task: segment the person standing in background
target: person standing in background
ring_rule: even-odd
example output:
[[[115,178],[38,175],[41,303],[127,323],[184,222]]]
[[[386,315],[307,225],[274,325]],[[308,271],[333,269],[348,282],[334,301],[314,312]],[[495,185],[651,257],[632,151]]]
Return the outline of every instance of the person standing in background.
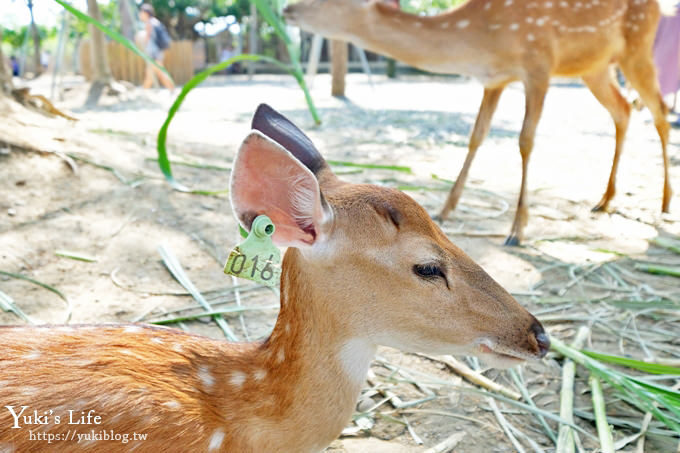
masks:
[[[680,88],[680,11],[677,6],[670,11],[663,11],[658,27],[654,45],[654,59],[658,74],[658,78],[662,96],[666,97],[671,94],[675,94],[675,98],[673,104],[673,110],[676,107],[677,93]],[[679,120],[674,125],[680,125]]]
[[[152,58],[161,66],[163,65],[163,59],[165,51],[169,46],[170,42],[169,36],[164,26],[155,16],[154,8],[149,4],[141,4],[139,16],[145,27],[145,38],[144,47],[147,54]],[[148,89],[153,85],[153,78],[154,73],[162,85],[172,91],[175,87],[173,82],[160,68],[148,63],[147,63],[143,88]]]

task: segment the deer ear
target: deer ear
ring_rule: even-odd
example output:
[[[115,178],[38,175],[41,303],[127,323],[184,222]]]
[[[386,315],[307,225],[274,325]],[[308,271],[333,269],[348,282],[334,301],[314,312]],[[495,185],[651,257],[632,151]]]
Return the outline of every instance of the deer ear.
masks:
[[[253,130],[242,143],[234,162],[230,184],[230,193],[232,207],[240,223],[246,230],[250,230],[253,221],[258,215],[265,214],[272,220],[276,228],[272,239],[277,245],[300,247],[318,242],[324,227],[330,218],[330,211],[324,208],[318,182],[314,174],[285,148],[259,131]]]
[[[300,129],[284,116],[266,104],[260,104],[256,110],[252,120],[252,129],[259,131],[281,145],[292,154],[314,174],[318,175],[320,170],[328,165],[327,164],[312,142]]]

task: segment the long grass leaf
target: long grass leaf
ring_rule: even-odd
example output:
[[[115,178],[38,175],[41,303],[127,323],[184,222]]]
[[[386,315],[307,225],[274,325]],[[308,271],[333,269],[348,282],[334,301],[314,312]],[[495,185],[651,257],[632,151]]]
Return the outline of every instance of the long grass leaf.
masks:
[[[159,245],[158,250],[165,265],[173,276],[194,298],[208,313],[213,312],[211,305],[206,300],[190,279],[184,270],[179,261],[169,248],[164,245]],[[232,341],[238,341],[235,334],[221,314],[210,315],[221,329],[227,338]]]
[[[645,362],[628,358],[605,354],[587,350],[581,350],[582,353],[592,358],[605,362],[624,366],[645,372],[655,374],[680,375],[680,368],[671,366],[654,363]]]
[[[276,60],[265,56],[245,54],[241,54],[204,70],[193,77],[186,83],[170,108],[167,117],[158,133],[157,140],[157,145],[158,163],[161,170],[166,179],[174,189],[182,192],[197,193],[204,193],[207,191],[199,191],[190,189],[178,182],[173,175],[166,145],[168,129],[172,120],[182,104],[189,92],[211,75],[225,69],[236,62],[247,61],[266,61],[277,66],[290,73],[292,73],[290,68]]]
[[[340,166],[361,168],[370,169],[376,169],[391,170],[405,173],[412,174],[412,170],[410,167],[402,166],[379,164],[367,164],[351,162],[331,160],[326,160],[331,165]]]
[[[671,276],[676,277],[680,277],[680,267],[671,266],[653,265],[639,263],[635,265],[635,269],[644,272],[652,274],[661,275]]]
[[[26,322],[30,324],[35,324],[16,304],[14,300],[7,294],[0,290],[0,309],[7,312],[11,312],[22,319]]]
[[[0,270],[0,275],[5,275],[12,278],[24,280],[48,290],[54,293],[62,299],[66,304],[66,311],[67,309],[66,317],[64,322],[68,323],[71,317],[72,311],[72,304],[70,300],[67,296],[56,288],[52,286],[42,282],[36,280],[22,274],[13,273],[5,271]]]

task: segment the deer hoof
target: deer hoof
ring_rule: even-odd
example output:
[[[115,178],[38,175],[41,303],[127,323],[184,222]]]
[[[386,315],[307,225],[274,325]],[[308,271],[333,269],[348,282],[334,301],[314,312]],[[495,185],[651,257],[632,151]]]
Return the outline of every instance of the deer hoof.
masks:
[[[511,235],[507,237],[504,243],[505,246],[518,246],[520,245],[520,241],[518,237],[512,234]]]

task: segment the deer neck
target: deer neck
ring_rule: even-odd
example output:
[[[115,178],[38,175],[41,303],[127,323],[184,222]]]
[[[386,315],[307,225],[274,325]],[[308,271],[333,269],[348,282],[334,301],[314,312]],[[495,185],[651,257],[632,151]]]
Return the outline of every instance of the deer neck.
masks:
[[[403,12],[379,2],[373,2],[366,6],[366,14],[362,15],[364,21],[358,20],[346,38],[369,50],[389,56],[419,68],[438,73],[458,73],[483,78],[485,70],[484,65],[491,50],[486,47],[487,41],[478,32],[468,4],[446,13],[430,17],[420,16]]]
[[[276,446],[279,451],[286,451],[286,446],[311,451],[321,450],[336,438],[349,421],[375,351],[373,343],[352,337],[347,321],[333,315],[338,312],[327,307],[334,303],[326,293],[319,291],[311,284],[307,261],[297,249],[290,248],[286,253],[282,264],[280,312],[271,336],[260,346],[251,364],[255,371],[250,370],[249,378],[262,376],[252,389],[260,406],[256,412],[259,434],[270,421],[272,437],[263,441],[262,447]],[[252,432],[248,437],[254,439]]]

